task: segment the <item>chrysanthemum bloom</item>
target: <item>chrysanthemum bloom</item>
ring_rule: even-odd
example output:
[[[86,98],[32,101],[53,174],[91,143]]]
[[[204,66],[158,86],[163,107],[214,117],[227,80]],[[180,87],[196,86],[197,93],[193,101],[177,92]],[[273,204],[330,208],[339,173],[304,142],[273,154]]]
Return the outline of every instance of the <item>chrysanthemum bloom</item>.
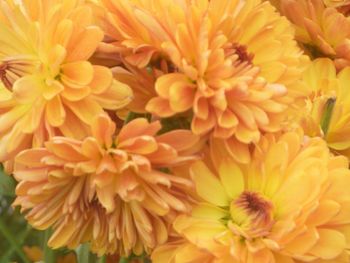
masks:
[[[26,211],[26,219],[36,228],[41,229],[54,228],[54,232],[48,244],[55,248],[63,246],[73,248],[81,243],[89,241],[93,251],[101,255],[117,253],[125,257],[131,253],[140,254],[144,250],[148,252],[157,245],[167,241],[167,232],[166,221],[171,219],[178,212],[187,212],[189,207],[184,189],[192,187],[191,180],[167,173],[168,168],[194,159],[195,157],[186,153],[199,141],[189,130],[176,130],[156,136],[161,127],[159,122],[148,123],[146,119],[140,118],[134,120],[122,127],[118,135],[115,135],[115,125],[106,115],[100,115],[92,126],[92,136],[81,141],[64,137],[55,137],[45,144],[46,148],[39,148],[23,151],[16,158],[14,176],[19,182],[16,190],[17,198],[14,204],[22,206],[22,211]]]
[[[250,262],[269,263],[273,262],[284,263],[308,262],[321,263],[333,263],[350,262],[347,252],[350,242],[350,219],[349,215],[350,195],[350,172],[347,159],[342,156],[334,156],[329,152],[326,142],[319,138],[305,138],[294,131],[277,137],[270,135],[263,137],[260,144],[256,147],[251,163],[246,165],[224,160],[215,172],[200,160],[190,167],[198,195],[203,199],[193,209],[191,216],[185,215],[179,216],[174,223],[174,229],[185,238],[177,248],[175,243],[166,244],[157,249],[153,255],[153,263],[166,263],[203,262],[198,260],[191,261],[191,256],[196,257],[201,253],[211,254],[205,262],[216,263],[243,263]],[[187,261],[178,260],[177,253],[186,254]],[[193,250],[183,251],[191,245]]]
[[[296,36],[297,40],[301,41],[310,52],[310,54],[316,57],[324,56],[334,59],[337,68],[341,69],[350,64],[350,57],[349,53],[350,47],[350,21],[345,14],[349,11],[347,5],[337,8],[333,5],[325,4],[323,0],[314,0],[310,1],[304,0],[281,0],[281,7],[282,13],[288,17],[296,26]]]
[[[298,78],[302,69],[301,61],[306,60],[293,39],[294,31],[290,23],[279,15],[270,3],[251,0],[242,2],[229,0],[211,1],[160,1],[156,3],[136,0],[128,1],[103,0],[108,10],[108,31],[118,44],[129,48],[134,56],[126,55],[126,60],[141,67],[157,65],[164,61],[170,70],[156,79],[155,88],[158,96],[148,102],[146,110],[164,118],[188,111],[193,111],[192,130],[197,135],[213,134],[215,138],[225,139],[232,138],[230,144],[239,147],[259,140],[261,132],[272,132],[279,130],[284,111],[289,100],[286,95],[288,86]]]
[[[349,66],[337,74],[334,65],[330,59],[317,59],[303,75],[301,89],[307,92],[306,97],[303,98],[305,101],[303,110],[300,110],[300,121],[307,135],[312,136],[322,136],[327,141],[328,145],[334,153],[346,155],[350,159],[350,95],[348,91],[350,78],[350,69]]]
[[[9,0],[0,2],[0,77],[3,85],[0,85],[0,161],[9,160],[22,149],[39,146],[48,138],[55,134],[78,138],[84,137],[94,117],[103,112],[103,109],[115,110],[129,103],[133,96],[129,87],[113,79],[112,73],[108,68],[92,65],[88,60],[103,38],[103,31],[92,24],[92,13],[90,8],[80,3],[84,1],[72,0],[27,0],[19,1]]]

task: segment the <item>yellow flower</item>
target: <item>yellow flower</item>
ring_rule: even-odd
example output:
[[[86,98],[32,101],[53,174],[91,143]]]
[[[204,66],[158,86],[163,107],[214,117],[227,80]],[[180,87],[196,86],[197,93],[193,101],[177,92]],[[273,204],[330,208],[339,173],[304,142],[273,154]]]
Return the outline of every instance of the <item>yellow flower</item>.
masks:
[[[0,87],[0,120],[1,124],[0,133],[0,161],[9,160],[22,149],[40,146],[50,137],[54,135],[61,135],[78,138],[83,138],[94,117],[103,112],[103,109],[114,110],[124,106],[131,101],[132,94],[129,87],[113,79],[112,73],[108,68],[91,64],[88,60],[94,52],[104,36],[101,29],[93,25],[91,8],[84,5],[83,1],[73,0],[24,0],[19,4],[14,0],[7,0],[0,2],[0,78],[2,83]]]
[[[189,168],[196,186],[196,190],[201,199],[194,208],[191,215],[181,215],[174,221],[174,228],[183,238],[178,247],[172,243],[161,246],[153,254],[154,263],[202,262],[194,259],[200,252],[209,254],[207,262],[218,263],[244,263],[249,262],[270,263],[325,262],[334,263],[349,262],[347,251],[350,243],[350,219],[348,215],[350,200],[350,172],[346,157],[331,155],[325,142],[320,138],[305,138],[294,131],[280,136],[266,135],[256,148],[251,163],[246,165],[240,164],[227,159],[223,159],[219,167],[210,169],[204,162],[198,161]],[[182,261],[177,257],[178,252],[187,256],[187,261]],[[193,251],[186,253],[185,248],[191,246]]]
[[[305,97],[301,97],[304,101],[304,108],[300,112],[300,122],[307,135],[312,136],[323,136],[334,153],[346,155],[350,159],[350,117],[348,113],[350,110],[350,96],[348,92],[350,77],[350,69],[349,66],[337,74],[333,62],[329,59],[316,59],[313,63],[304,73],[302,79],[303,83],[300,87],[301,90],[306,91]]]
[[[144,250],[148,252],[158,244],[165,242],[168,236],[166,224],[178,212],[187,212],[189,208],[186,195],[182,190],[192,186],[191,180],[170,174],[160,168],[169,168],[192,160],[196,157],[185,153],[197,143],[198,138],[185,130],[176,130],[160,135],[156,135],[161,127],[159,122],[148,123],[146,119],[138,118],[123,126],[115,137],[115,124],[105,115],[100,115],[92,126],[92,135],[81,141],[64,137],[54,137],[45,144],[46,148],[31,149],[21,152],[16,158],[14,176],[19,182],[16,192],[17,196],[15,204],[22,206],[22,211],[27,211],[26,218],[35,228],[44,229],[53,226],[55,230],[48,244],[55,248],[66,246],[73,248],[81,243],[89,241],[93,251],[100,255],[117,253],[126,257],[132,252],[140,255]]]
[[[167,117],[189,111],[193,113],[192,130],[196,135],[205,135],[211,133],[216,138],[225,139],[232,138],[233,144],[243,148],[247,144],[259,141],[261,132],[274,132],[279,130],[288,104],[291,100],[286,94],[289,86],[297,80],[303,67],[302,63],[307,61],[293,40],[294,34],[292,26],[285,18],[281,17],[269,3],[256,0],[250,0],[243,2],[229,0],[205,1],[173,1],[167,0],[155,2],[134,0],[130,1],[122,1],[104,0],[108,13],[106,22],[109,26],[107,30],[116,41],[115,45],[129,48],[129,53],[125,55],[125,60],[142,68],[146,67],[154,73],[155,66],[167,65],[166,70],[159,70],[164,74],[159,74],[154,85],[158,96],[148,102],[146,110],[161,117]]]
[[[315,0],[311,1],[303,0],[281,0],[281,6],[282,14],[288,17],[291,22],[295,24],[296,28],[296,38],[305,45],[306,49],[309,50],[311,55],[316,57],[325,56],[334,59],[337,68],[341,69],[350,64],[350,58],[349,54],[350,46],[350,21],[345,14],[349,11],[347,6],[344,6],[337,9],[334,7],[338,4],[330,4],[330,2],[339,2],[337,1],[331,1]]]

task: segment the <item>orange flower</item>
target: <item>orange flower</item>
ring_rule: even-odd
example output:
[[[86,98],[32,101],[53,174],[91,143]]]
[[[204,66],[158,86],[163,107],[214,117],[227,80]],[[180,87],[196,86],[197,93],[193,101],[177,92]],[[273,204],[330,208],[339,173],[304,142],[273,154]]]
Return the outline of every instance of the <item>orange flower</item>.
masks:
[[[291,99],[286,94],[289,86],[297,80],[303,67],[302,62],[307,61],[293,40],[294,34],[292,27],[286,19],[282,18],[268,2],[249,0],[242,4],[237,1],[228,0],[212,1],[173,1],[167,0],[155,2],[133,0],[129,1],[121,1],[103,0],[108,11],[107,22],[110,26],[107,30],[119,44],[128,47],[133,56],[125,55],[125,60],[138,66],[154,71],[154,66],[168,65],[166,70],[158,76],[154,87],[158,95],[147,103],[146,110],[161,117],[167,117],[189,111],[193,112],[192,131],[199,136],[212,133],[215,138],[225,139],[232,138],[233,144],[240,147],[259,140],[261,132],[271,132],[278,131],[285,116],[284,113]]]
[[[292,23],[294,23],[297,29],[297,33],[296,38],[305,45],[306,49],[309,50],[311,55],[316,57],[325,56],[334,59],[337,68],[341,69],[350,64],[350,58],[349,54],[350,44],[350,22],[346,15],[349,9],[346,5],[337,9],[334,7],[343,5],[335,3],[341,1],[332,1],[314,0],[310,1],[304,0],[281,0],[281,7],[282,13],[288,17]],[[347,1],[343,1],[344,5]],[[344,14],[340,12],[344,10]]]
[[[91,8],[83,5],[77,0],[24,0],[19,7],[16,0],[8,0],[0,2],[0,76],[1,80],[0,91],[1,95],[0,100],[0,161],[9,160],[22,149],[40,146],[50,137],[54,135],[61,135],[78,138],[86,136],[90,124],[94,117],[103,112],[103,109],[114,110],[122,107],[131,101],[132,94],[129,87],[113,79],[112,73],[108,68],[92,65],[88,60],[94,52],[104,36],[101,29],[93,25]]]
[[[321,263],[342,263],[350,260],[347,250],[350,243],[350,219],[348,215],[350,200],[350,173],[347,159],[342,156],[334,157],[329,151],[325,142],[320,138],[305,138],[293,131],[280,136],[266,135],[256,147],[251,163],[243,165],[224,158],[219,167],[213,167],[201,161],[191,165],[190,169],[198,194],[201,198],[193,209],[191,216],[181,215],[174,221],[174,228],[184,239],[169,243],[156,249],[152,257],[154,263],[169,263],[202,262],[199,258],[209,263],[242,263],[251,262],[268,263],[272,262],[295,263],[308,262]]]
[[[16,192],[17,196],[15,204],[22,206],[22,211],[28,211],[26,217],[30,224],[39,229],[45,229],[53,226],[55,231],[48,243],[54,248],[65,246],[72,248],[86,241],[90,241],[92,250],[100,255],[117,253],[126,257],[132,252],[139,255],[144,250],[148,252],[156,246],[167,240],[166,220],[172,218],[178,212],[187,212],[189,208],[183,188],[191,187],[191,181],[182,177],[169,174],[160,168],[168,168],[195,159],[184,153],[198,142],[197,137],[185,130],[176,130],[156,136],[161,127],[159,122],[148,123],[146,119],[136,119],[123,127],[115,138],[115,125],[106,115],[100,115],[92,126],[92,136],[80,141],[63,137],[55,137],[46,143],[46,148],[33,149],[24,151],[17,156],[14,176],[19,182]]]

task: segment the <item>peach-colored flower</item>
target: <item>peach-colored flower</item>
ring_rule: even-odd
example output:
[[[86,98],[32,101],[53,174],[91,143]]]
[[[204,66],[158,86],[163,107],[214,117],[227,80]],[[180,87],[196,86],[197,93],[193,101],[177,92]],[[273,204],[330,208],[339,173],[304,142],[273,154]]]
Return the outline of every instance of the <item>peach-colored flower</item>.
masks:
[[[197,257],[203,258],[204,262],[217,263],[243,263],[250,262],[269,263],[273,262],[286,263],[316,262],[321,263],[338,263],[350,261],[347,249],[350,243],[350,219],[348,215],[350,202],[350,173],[347,159],[342,156],[334,156],[329,152],[326,142],[319,138],[306,138],[294,131],[279,136],[266,135],[256,147],[251,163],[247,164],[240,164],[229,159],[223,159],[219,167],[213,167],[201,161],[191,165],[190,169],[198,194],[201,198],[193,209],[191,216],[181,215],[174,221],[174,228],[183,238],[161,246],[153,254],[153,263],[170,263],[201,262]]]
[[[35,228],[44,229],[54,226],[54,233],[49,241],[49,245],[55,248],[65,246],[72,248],[84,242],[91,242],[91,249],[100,255],[117,253],[126,257],[132,252],[139,255],[144,250],[148,252],[158,244],[165,242],[168,236],[166,222],[178,212],[187,212],[189,207],[184,189],[192,186],[191,180],[173,175],[163,169],[182,164],[196,157],[186,154],[199,140],[187,130],[176,130],[160,135],[156,135],[161,128],[159,122],[148,123],[146,119],[136,119],[127,124],[115,136],[115,125],[106,115],[100,115],[92,126],[92,135],[81,141],[63,137],[54,137],[45,144],[46,148],[39,148],[24,151],[17,156],[14,175],[19,182],[16,192],[17,196],[15,204],[22,206],[22,211],[27,211],[26,218]]]
[[[349,54],[350,46],[350,20],[347,18],[348,6],[339,7],[338,9],[334,8],[339,5],[335,3],[339,1],[307,0],[280,0],[282,14],[286,15],[291,22],[295,24],[296,28],[296,37],[306,48],[309,52],[311,56],[318,57],[328,57],[333,59],[338,69],[342,69],[346,66],[350,65],[350,58]],[[330,4],[331,1],[335,4]]]
[[[22,149],[41,146],[45,140],[54,135],[61,135],[78,138],[86,136],[89,127],[94,117],[103,112],[104,109],[114,110],[124,106],[129,103],[132,97],[132,93],[129,87],[113,79],[112,73],[108,68],[91,64],[88,60],[96,49],[103,37],[103,31],[93,24],[91,8],[83,4],[84,1],[52,0],[25,0],[21,1],[7,0],[0,2],[0,77],[2,84],[0,84],[0,120],[1,124],[0,133],[0,161],[9,160]]]
[[[219,1],[174,1],[166,0],[157,2],[136,0],[128,1],[104,0],[103,2],[108,10],[106,22],[109,26],[107,30],[117,43],[130,51],[125,57],[128,62],[148,69],[163,62],[169,66],[167,71],[157,77],[154,87],[158,95],[147,103],[146,110],[161,117],[167,117],[188,111],[192,112],[192,131],[198,135],[212,134],[216,138],[224,139],[233,138],[230,145],[238,145],[242,148],[247,144],[258,141],[262,132],[273,132],[279,130],[288,104],[291,100],[286,94],[289,86],[297,80],[303,67],[302,63],[307,61],[294,41],[294,30],[286,19],[280,16],[269,3],[252,0],[242,2],[229,0]]]

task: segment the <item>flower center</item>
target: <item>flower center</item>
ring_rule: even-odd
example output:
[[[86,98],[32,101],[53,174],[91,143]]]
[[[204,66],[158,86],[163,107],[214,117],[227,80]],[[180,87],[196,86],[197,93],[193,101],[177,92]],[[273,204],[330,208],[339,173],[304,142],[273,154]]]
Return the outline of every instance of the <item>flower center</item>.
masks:
[[[21,58],[23,59],[17,58],[14,58],[10,59],[3,59],[0,63],[0,79],[4,85],[8,90],[12,90],[12,87],[15,81],[20,78],[33,72],[35,65],[34,61],[33,61],[29,59]]]
[[[153,62],[149,64],[148,69],[152,71],[155,75],[156,76],[164,74],[166,74],[178,72],[178,69],[175,64],[173,64],[170,60],[163,58],[159,58],[159,59],[152,61]]]
[[[247,47],[243,45],[241,45],[237,43],[230,43],[225,49],[225,55],[226,57],[230,57],[234,55],[237,56],[238,56],[237,61],[240,63],[245,63],[245,62],[250,65],[254,64],[253,63],[254,54],[248,52]]]
[[[267,198],[256,192],[245,191],[236,199],[232,201],[230,209],[232,221],[229,224],[230,229],[237,234],[249,239],[260,237],[264,236],[268,234],[274,222],[273,217],[273,209],[274,207],[271,201],[267,200]]]
[[[0,79],[4,85],[7,89],[11,90],[13,82],[11,78],[8,73],[9,69],[9,65],[7,63],[4,63],[0,64]]]

